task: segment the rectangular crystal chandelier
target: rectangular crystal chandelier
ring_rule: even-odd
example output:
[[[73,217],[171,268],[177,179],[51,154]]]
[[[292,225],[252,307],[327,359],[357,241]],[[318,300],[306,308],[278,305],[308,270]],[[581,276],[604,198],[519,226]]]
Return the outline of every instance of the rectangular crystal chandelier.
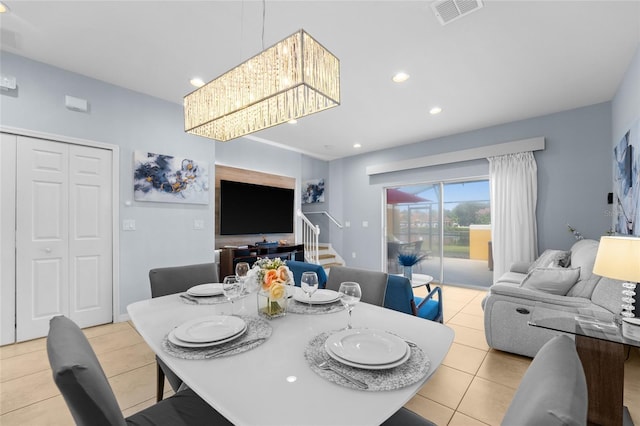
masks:
[[[185,132],[221,141],[226,141],[340,105],[340,61],[304,30],[300,30],[251,58],[184,97]]]

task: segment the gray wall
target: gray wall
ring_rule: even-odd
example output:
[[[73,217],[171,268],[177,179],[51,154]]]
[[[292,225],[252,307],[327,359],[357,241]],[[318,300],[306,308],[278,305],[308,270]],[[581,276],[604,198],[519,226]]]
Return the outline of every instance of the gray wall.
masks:
[[[152,267],[210,261],[213,257],[214,240],[213,217],[213,193],[209,206],[133,202],[130,208],[124,203],[132,198],[132,159],[134,149],[188,156],[211,164],[211,181],[215,163],[295,177],[300,182],[307,179],[324,177],[326,181],[326,203],[304,206],[304,211],[327,210],[343,223],[350,222],[351,226],[341,230],[321,219],[322,240],[333,243],[350,265],[371,268],[382,268],[382,190],[384,186],[458,177],[473,177],[484,174],[488,168],[483,160],[455,165],[387,174],[370,178],[365,173],[366,166],[386,162],[539,136],[546,137],[547,149],[536,154],[539,170],[538,224],[540,249],[569,247],[574,240],[565,228],[568,221],[588,237],[597,238],[611,226],[611,219],[605,196],[612,188],[611,148],[640,113],[640,52],[636,55],[613,102],[507,124],[377,152],[327,162],[252,141],[246,138],[223,144],[184,134],[181,106],[111,85],[4,52],[0,52],[1,72],[17,76],[18,92],[0,92],[0,125],[98,141],[120,146],[121,172],[119,210],[121,219],[136,219],[138,229],[134,232],[120,232],[120,306],[123,313],[128,303],[149,297],[147,272]],[[65,94],[89,100],[90,113],[71,112],[64,107]],[[194,219],[205,220],[205,230],[193,230]]]
[[[386,150],[333,161],[331,165],[332,180],[340,175],[341,189],[330,193],[331,203],[352,226],[343,232],[341,238],[334,239],[337,248],[352,266],[367,268],[382,268],[383,216],[381,205],[383,186],[434,181],[441,179],[475,177],[488,174],[488,163],[484,160],[385,174],[369,178],[366,174],[366,166],[388,162],[541,136],[546,138],[546,149],[535,153],[538,169],[538,203],[537,210],[539,251],[549,248],[567,248],[574,242],[571,234],[567,232],[566,224],[571,223],[587,237],[598,238],[608,230],[611,223],[605,197],[611,190],[611,103],[603,103],[597,105],[492,127]],[[363,221],[368,221],[368,227],[361,226]]]
[[[168,203],[133,202],[132,182],[133,150],[139,150],[187,157],[210,163],[210,181],[214,180],[214,162],[227,165],[294,177],[299,182],[301,178],[303,155],[245,139],[241,139],[223,144],[184,133],[182,106],[69,72],[5,52],[0,52],[0,65],[2,72],[17,77],[18,91],[0,92],[0,125],[113,144],[120,146],[120,200],[117,200],[121,220],[132,219],[136,221],[137,231],[119,231],[120,293],[120,311],[124,313],[129,303],[150,297],[148,270],[155,267],[212,261],[214,257],[214,194],[211,190],[209,206]],[[70,111],[64,107],[65,95],[88,99],[90,108],[88,113]],[[204,230],[193,230],[194,220],[204,220]],[[124,205],[131,200],[131,206]]]
[[[328,162],[305,156],[302,163],[302,181],[313,179],[320,179],[324,178],[325,182],[325,190],[328,194],[332,191],[329,166]],[[317,214],[311,214],[307,216],[313,223],[319,226],[320,230],[319,241],[325,243],[331,243],[331,232],[338,228],[325,215]],[[301,209],[304,213],[325,211],[335,217],[330,201],[326,196],[325,201],[321,203],[303,204]],[[340,218],[336,218],[340,223]]]
[[[612,103],[612,147],[617,145],[627,131],[640,121],[640,44],[633,59],[625,74]],[[634,235],[640,236],[640,212],[636,212],[634,228]],[[616,208],[612,205],[611,213],[612,221],[615,227],[616,217],[618,213]],[[640,147],[634,146],[634,157],[639,158],[636,153]],[[634,185],[638,184],[637,180]],[[616,193],[615,189],[611,188]]]
[[[631,62],[612,102],[612,147],[618,143],[634,122],[640,119],[640,43]]]
[[[535,153],[538,169],[538,202],[537,211],[539,251],[549,248],[568,248],[575,241],[565,226],[569,222],[586,237],[597,239],[612,228],[612,207],[606,203],[606,195],[613,190],[612,148],[636,120],[640,119],[640,44],[611,103],[605,103],[427,141],[387,150],[331,161],[330,176],[334,183],[327,195],[334,214],[351,223],[351,228],[331,232],[331,241],[351,266],[377,269],[383,267],[383,211],[381,204],[383,187],[388,186],[450,179],[476,177],[488,174],[488,163],[483,160],[399,172],[367,177],[366,166],[540,136],[546,138],[546,149]],[[363,220],[369,222],[367,229],[362,226]]]

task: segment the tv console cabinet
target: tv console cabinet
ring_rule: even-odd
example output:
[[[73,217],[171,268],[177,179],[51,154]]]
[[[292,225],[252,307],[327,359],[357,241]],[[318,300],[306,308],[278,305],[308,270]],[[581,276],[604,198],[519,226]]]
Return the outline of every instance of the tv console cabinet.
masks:
[[[247,262],[251,267],[258,258],[280,258],[284,260],[291,260],[304,261],[304,245],[300,244],[298,245],[276,245],[272,246],[268,245],[262,246],[258,245],[246,246],[242,248],[231,248],[225,247],[220,249],[220,281],[226,276],[235,274],[235,267],[238,262]]]

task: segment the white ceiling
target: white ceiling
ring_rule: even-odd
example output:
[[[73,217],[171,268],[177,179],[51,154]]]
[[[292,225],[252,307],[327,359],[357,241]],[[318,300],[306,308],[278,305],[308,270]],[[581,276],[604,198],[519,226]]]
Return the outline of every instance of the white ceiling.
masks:
[[[255,133],[250,137],[277,143],[327,160],[416,142],[611,100],[640,42],[640,1],[508,1],[486,0],[482,9],[442,27],[431,10],[431,1],[267,1],[264,35],[265,48],[303,27],[341,60],[341,106],[299,120],[297,125],[283,125]],[[18,0],[5,2],[12,11],[0,17],[1,49],[179,104],[185,94],[193,90],[188,80],[196,75],[208,81],[262,50],[262,1],[40,1]],[[390,80],[399,69],[411,74],[410,80],[400,86]],[[428,114],[428,110],[438,104],[444,111],[435,117]],[[353,149],[353,143],[362,143],[362,149]]]

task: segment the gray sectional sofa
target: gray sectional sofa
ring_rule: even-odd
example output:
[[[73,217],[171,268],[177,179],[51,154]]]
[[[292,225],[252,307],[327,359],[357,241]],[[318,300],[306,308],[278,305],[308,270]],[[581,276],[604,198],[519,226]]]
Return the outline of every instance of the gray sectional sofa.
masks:
[[[576,242],[569,251],[547,250],[533,263],[517,263],[492,286],[487,296],[483,301],[485,334],[488,345],[496,349],[527,356],[533,357],[546,342],[559,333],[550,330],[529,326],[528,321],[535,306],[538,314],[542,312],[551,316],[562,316],[573,317],[577,314],[593,316],[605,321],[612,321],[621,312],[621,282],[598,276],[592,273],[598,246],[598,241],[584,239]]]

